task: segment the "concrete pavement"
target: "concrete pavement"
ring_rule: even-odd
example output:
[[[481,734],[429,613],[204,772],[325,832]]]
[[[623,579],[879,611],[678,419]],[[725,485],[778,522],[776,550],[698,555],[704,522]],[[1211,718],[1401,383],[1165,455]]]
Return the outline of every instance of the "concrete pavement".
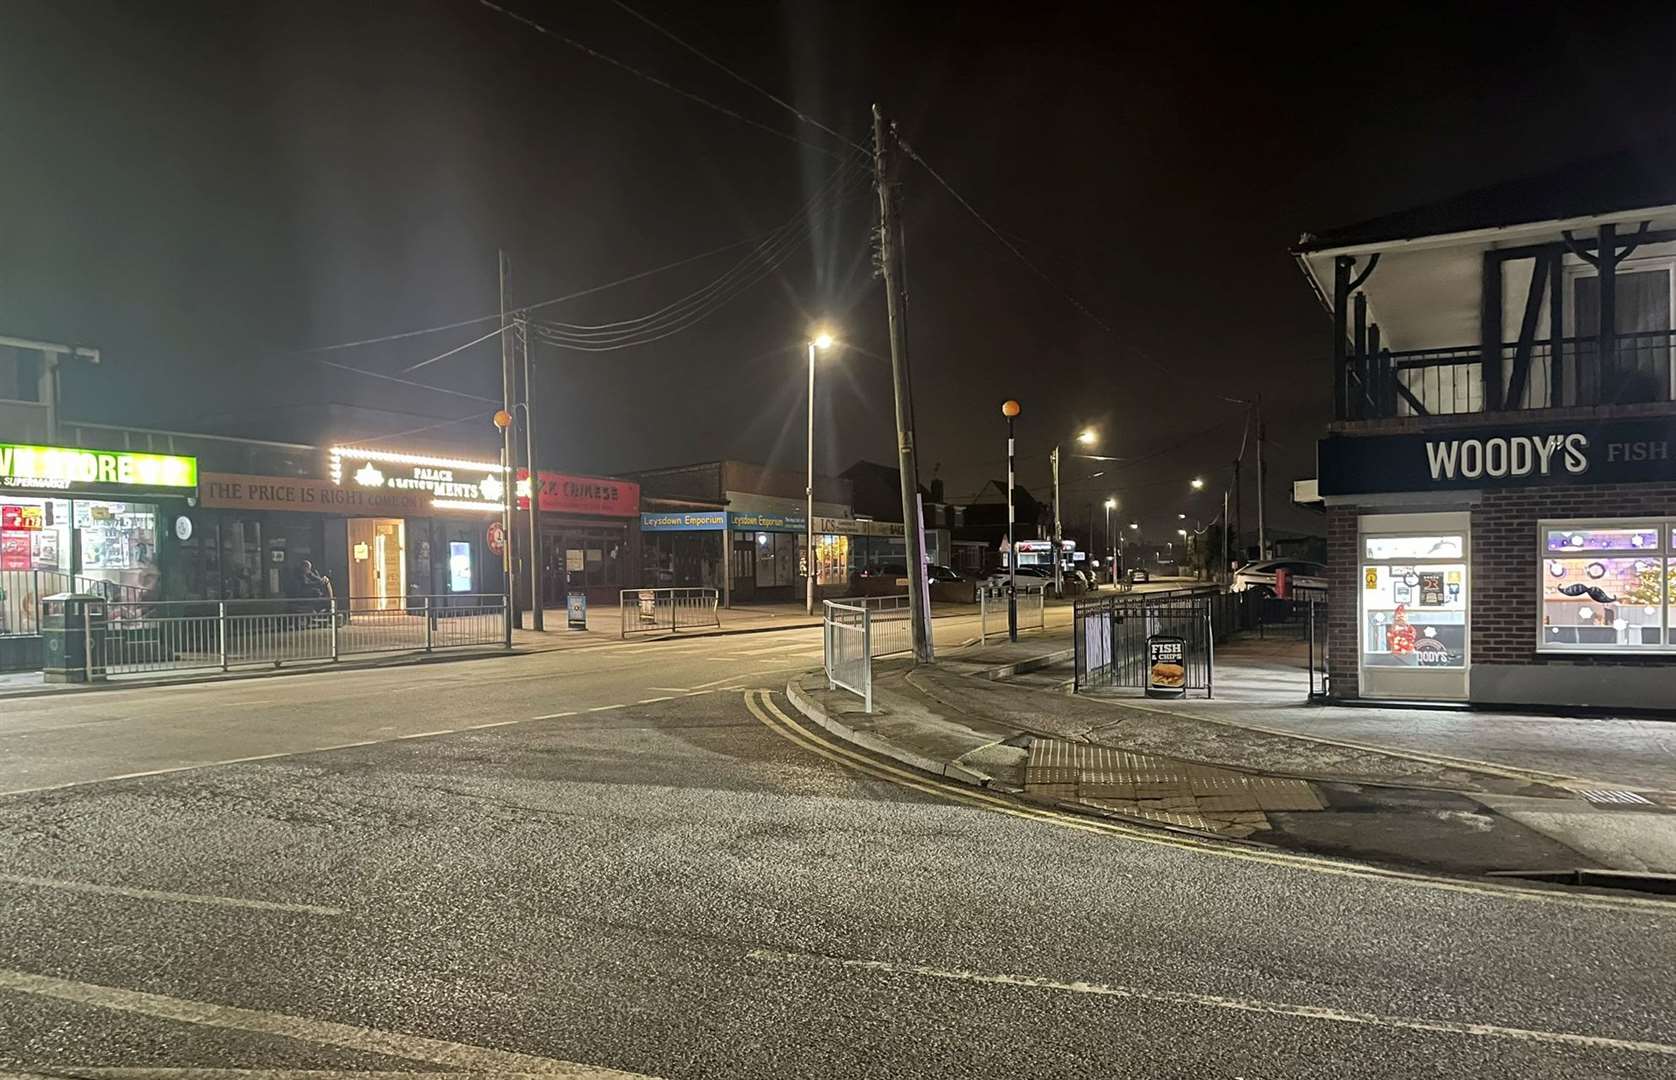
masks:
[[[1344,1077],[1664,1076],[1676,1051],[1676,995],[1659,960],[1676,945],[1676,905],[1407,874],[1104,822],[913,773],[798,723],[773,689],[820,650],[818,634],[802,630],[730,639],[614,646],[448,665],[10,703],[0,713],[0,791],[31,777],[74,784],[0,797],[0,1069],[49,1076],[213,1078],[169,1069],[265,1069],[273,1079],[442,1070],[485,1075],[819,1078],[953,1076]],[[263,738],[277,756],[222,764]],[[124,777],[114,771],[173,763],[179,771]]]

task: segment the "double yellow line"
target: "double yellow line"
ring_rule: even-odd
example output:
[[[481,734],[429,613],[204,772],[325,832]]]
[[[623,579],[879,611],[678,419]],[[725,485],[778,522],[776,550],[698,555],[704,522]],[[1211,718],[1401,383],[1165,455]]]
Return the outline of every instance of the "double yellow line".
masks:
[[[1135,842],[1189,850],[1214,856],[1341,876],[1394,882],[1436,890],[1614,911],[1676,915],[1676,903],[1635,897],[1567,893],[1507,884],[1443,877],[1216,841],[1041,807],[888,764],[812,731],[792,719],[776,702],[771,690],[746,690],[746,707],[761,723],[786,740],[837,765],[951,802],[1087,833],[1102,834]]]

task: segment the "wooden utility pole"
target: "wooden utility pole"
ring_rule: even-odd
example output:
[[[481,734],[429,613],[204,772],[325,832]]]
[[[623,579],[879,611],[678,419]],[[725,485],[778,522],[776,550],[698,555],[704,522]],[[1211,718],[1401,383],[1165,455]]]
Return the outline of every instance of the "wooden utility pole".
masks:
[[[1261,394],[1256,398],[1257,439],[1257,518],[1259,559],[1268,559],[1268,551],[1266,543],[1266,473],[1264,452],[1266,439],[1266,427],[1263,420]]]
[[[916,663],[929,663],[934,659],[929,617],[927,573],[922,547],[923,529],[920,519],[910,380],[907,354],[904,297],[897,258],[899,225],[886,154],[886,125],[878,105],[873,106],[874,136],[874,178],[880,202],[880,255],[886,293],[892,367],[900,481],[903,510],[906,568],[909,578],[911,632]]]
[[[526,455],[529,488],[528,507],[528,543],[526,563],[530,577],[531,628],[535,631],[544,631],[543,578],[540,539],[540,481],[537,463],[533,405],[533,369],[530,355],[533,342],[527,316],[518,320],[522,350],[525,417]]]

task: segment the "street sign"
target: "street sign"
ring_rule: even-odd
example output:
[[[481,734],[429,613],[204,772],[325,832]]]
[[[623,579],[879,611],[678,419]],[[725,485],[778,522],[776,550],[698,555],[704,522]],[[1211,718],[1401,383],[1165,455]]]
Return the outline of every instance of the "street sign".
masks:
[[[1185,697],[1186,678],[1185,659],[1185,640],[1181,637],[1158,635],[1148,637],[1148,667],[1146,693],[1148,697],[1163,698],[1176,698]]]

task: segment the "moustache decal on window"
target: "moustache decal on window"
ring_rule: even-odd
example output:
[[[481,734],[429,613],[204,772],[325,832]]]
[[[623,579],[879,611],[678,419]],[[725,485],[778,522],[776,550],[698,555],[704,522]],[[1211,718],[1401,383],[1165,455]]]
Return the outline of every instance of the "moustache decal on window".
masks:
[[[1574,583],[1558,587],[1557,592],[1568,597],[1576,597],[1586,595],[1598,603],[1603,604],[1609,604],[1617,601],[1617,597],[1607,593],[1601,588],[1580,583]]]

